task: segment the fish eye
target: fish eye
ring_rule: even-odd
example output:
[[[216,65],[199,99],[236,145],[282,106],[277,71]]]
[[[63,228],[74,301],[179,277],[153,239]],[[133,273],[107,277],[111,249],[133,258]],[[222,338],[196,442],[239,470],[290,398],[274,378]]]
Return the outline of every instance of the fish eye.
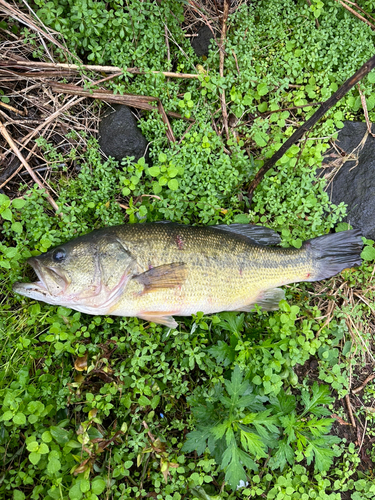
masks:
[[[66,253],[64,249],[59,248],[54,251],[52,256],[54,261],[57,262],[61,262],[65,259],[66,255]]]

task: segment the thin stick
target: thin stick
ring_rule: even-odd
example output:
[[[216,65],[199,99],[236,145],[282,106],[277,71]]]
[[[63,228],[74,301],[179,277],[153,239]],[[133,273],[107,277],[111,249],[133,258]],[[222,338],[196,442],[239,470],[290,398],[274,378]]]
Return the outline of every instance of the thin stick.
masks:
[[[28,172],[34,181],[47,195],[47,199],[56,212],[59,211],[59,207],[53,199],[49,194],[46,188],[38,178],[32,169],[26,161],[10,135],[0,120],[0,132],[21,162]]]
[[[353,414],[351,405],[349,396],[348,393],[345,397],[345,399],[349,415],[352,425],[355,429],[357,427],[356,424]]]
[[[368,114],[366,99],[360,88],[360,86],[358,82],[357,86],[360,96],[361,102],[365,117],[368,133],[373,137],[375,137],[375,135],[371,130],[371,125]]]
[[[0,63],[0,66],[13,67],[21,66],[31,68],[44,68],[67,69],[73,71],[78,71],[83,69],[100,72],[109,73],[116,73],[121,72],[121,74],[125,71],[132,74],[144,74],[148,73],[137,68],[124,68],[113,66],[87,65],[82,64],[82,65],[63,63],[52,63],[28,61],[13,61]],[[154,74],[162,74],[167,77],[189,79],[198,79],[200,74],[190,74],[169,72],[157,71],[150,71]]]
[[[220,77],[223,78],[224,76],[224,64],[225,52],[224,48],[226,37],[227,26],[227,22],[229,11],[229,6],[230,0],[224,0],[224,6],[222,26],[222,33],[220,47],[220,62],[219,67]],[[225,90],[223,88],[223,92],[220,96],[221,105],[223,120],[223,125],[225,132],[227,140],[229,140],[228,115],[227,111],[226,104]]]
[[[347,10],[350,12],[362,21],[367,24],[372,28],[374,29],[375,27],[372,23],[367,20],[353,9],[346,4],[342,1],[338,2]]]
[[[358,4],[349,0],[345,0],[345,2],[356,7],[359,10],[366,15],[371,19],[375,21],[375,18],[373,17],[359,6]]]
[[[64,112],[74,105],[75,105],[82,101],[85,97],[78,98],[74,97],[69,101],[62,107],[52,114],[42,123],[26,136],[21,140],[22,143],[25,147],[29,141],[51,122],[59,116]]]
[[[171,57],[170,54],[170,49],[168,35],[168,29],[166,24],[164,25],[165,37],[165,41],[167,49],[167,59],[170,64]]]
[[[367,384],[375,378],[375,374],[372,374],[368,376],[361,385],[354,389],[352,391],[353,394],[356,394],[362,391]]]
[[[22,116],[26,116],[26,113],[15,108],[1,101],[0,102],[0,106],[1,106],[13,112]]]
[[[248,189],[248,197],[250,205],[251,205],[253,195],[255,190],[265,175],[295,142],[296,142],[323,117],[326,112],[336,104],[344,96],[363,78],[373,69],[375,68],[375,54],[328,99],[320,107],[304,124],[295,131],[292,135],[270,159],[266,161],[264,165],[260,169],[255,176]]]

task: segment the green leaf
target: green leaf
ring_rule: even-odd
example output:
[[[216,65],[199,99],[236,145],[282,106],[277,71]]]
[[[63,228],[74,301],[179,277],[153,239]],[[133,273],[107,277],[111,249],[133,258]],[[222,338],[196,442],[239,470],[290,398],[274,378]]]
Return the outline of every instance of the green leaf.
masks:
[[[56,458],[50,458],[48,462],[47,469],[50,474],[54,474],[58,472],[61,468],[61,462]]]
[[[164,153],[160,153],[158,157],[158,158],[161,163],[165,163],[167,160],[167,155]]]
[[[211,347],[208,351],[210,354],[216,358],[217,363],[223,363],[224,367],[228,366],[230,364],[234,361],[236,352],[234,348],[233,348],[223,341],[219,340],[216,346]]]
[[[99,495],[104,491],[106,487],[106,483],[103,479],[99,478],[95,478],[93,482],[92,481],[91,490],[93,494]]]
[[[11,267],[9,262],[4,260],[0,260],[0,267],[2,267],[6,269],[10,269]]]
[[[375,260],[375,248],[372,246],[365,246],[361,254],[361,258],[366,261],[371,261]]]
[[[39,449],[39,445],[37,441],[31,441],[31,442],[27,444],[27,450],[31,452],[35,452]]]
[[[170,181],[169,179],[168,185],[169,189],[173,190],[171,191],[176,191],[178,188],[178,184],[179,186],[177,179],[171,179]]]
[[[200,429],[187,433],[187,439],[183,446],[181,450],[188,453],[196,450],[198,455],[202,455],[207,447],[207,440],[211,434],[210,429],[204,428],[205,429]]]
[[[18,490],[13,490],[13,500],[25,500],[25,495],[22,491]]]
[[[263,83],[261,83],[257,85],[257,91],[259,95],[259,96],[263,96],[267,94],[269,90],[267,84]]]
[[[5,220],[7,220],[11,221],[12,219],[12,213],[10,209],[8,208],[7,208],[2,212],[0,213],[1,217]]]
[[[141,395],[138,401],[141,406],[147,406],[151,405],[151,401],[144,395]]]
[[[58,444],[65,445],[69,440],[70,439],[69,434],[65,429],[55,426],[50,427],[50,432],[52,436]]]
[[[280,442],[276,452],[271,458],[269,462],[269,466],[274,470],[279,468],[282,470],[288,462],[292,466],[294,462],[294,453],[292,447],[284,440]]]
[[[258,131],[256,133],[255,131],[253,138],[256,143],[259,147],[263,147],[266,146],[269,138],[267,135]]]
[[[24,207],[26,203],[26,201],[24,199],[20,198],[16,199],[13,199],[12,202],[12,207],[16,209],[20,209]]]
[[[240,481],[246,481],[246,473],[241,463],[240,458],[241,455],[234,438],[223,454],[223,459],[221,465],[225,471],[225,479],[234,492],[235,488],[236,489]]]
[[[321,415],[329,415],[330,413],[328,409],[324,408],[318,408],[319,405],[328,404],[332,402],[333,398],[330,396],[329,387],[324,385],[320,385],[315,381],[312,388],[312,397],[307,390],[302,391],[302,400],[305,406],[305,409],[302,415],[302,417],[309,412],[314,414],[318,416]]]
[[[25,425],[26,423],[26,417],[22,412],[18,412],[13,418],[13,422],[17,425]]]
[[[174,178],[178,173],[178,169],[176,167],[172,166],[171,165],[168,169],[168,174],[170,178]]]
[[[375,71],[373,71],[368,74],[368,79],[369,83],[375,83]]]
[[[228,394],[231,396],[231,404],[232,408],[236,407],[238,403],[240,396],[244,394],[249,387],[248,381],[242,381],[243,377],[240,369],[238,365],[236,365],[232,373],[231,381],[225,380],[224,381]]]
[[[38,453],[33,452],[29,454],[29,459],[30,461],[33,465],[37,465],[39,462],[41,458],[41,455]]]
[[[81,479],[80,488],[81,492],[83,492],[84,493],[89,491],[90,489],[90,481],[87,479]]]
[[[47,444],[43,443],[41,443],[39,447],[39,453],[41,454],[45,454],[49,453],[49,448]]]
[[[51,442],[52,441],[52,437],[50,432],[49,431],[45,431],[42,435],[41,437],[44,442],[47,443]]]
[[[23,230],[23,227],[21,223],[19,222],[14,222],[11,227],[12,231],[13,231],[18,234],[21,234]]]
[[[315,469],[319,471],[319,472],[328,471],[331,465],[336,454],[332,448],[332,444],[341,440],[334,436],[325,436],[324,438],[318,439],[310,442],[308,446],[305,451],[306,460],[309,466],[314,458],[315,460]],[[331,437],[332,438],[336,438],[336,440],[332,441]]]
[[[81,499],[83,495],[81,491],[80,486],[81,481],[79,480],[70,488],[69,492],[69,496],[70,500],[81,500]]]
[[[151,405],[152,409],[156,409],[159,404],[160,400],[160,396],[159,395],[155,395],[152,399],[151,401]]]
[[[241,439],[241,443],[244,449],[248,451],[251,454],[255,455],[256,459],[261,458],[268,457],[264,450],[265,449],[265,445],[259,436],[254,433],[241,430],[241,434],[240,435]]]
[[[151,176],[156,177],[160,174],[160,168],[156,166],[152,167],[151,166],[148,170],[148,172]]]
[[[13,412],[9,410],[5,412],[4,413],[1,418],[2,421],[8,421],[12,419],[13,417]]]

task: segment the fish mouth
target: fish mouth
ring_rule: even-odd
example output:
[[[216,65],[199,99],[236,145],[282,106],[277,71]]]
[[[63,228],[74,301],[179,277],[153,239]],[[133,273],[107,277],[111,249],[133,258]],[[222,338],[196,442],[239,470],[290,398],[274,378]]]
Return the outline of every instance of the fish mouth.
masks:
[[[59,294],[64,292],[67,285],[65,278],[58,273],[55,269],[43,265],[35,258],[31,258],[27,261],[33,269],[39,281],[28,283],[14,283],[13,287],[13,291],[20,294],[34,299],[41,300],[53,304],[56,294],[51,292],[50,290],[52,282],[63,284],[62,288]],[[49,279],[46,279],[47,275]]]

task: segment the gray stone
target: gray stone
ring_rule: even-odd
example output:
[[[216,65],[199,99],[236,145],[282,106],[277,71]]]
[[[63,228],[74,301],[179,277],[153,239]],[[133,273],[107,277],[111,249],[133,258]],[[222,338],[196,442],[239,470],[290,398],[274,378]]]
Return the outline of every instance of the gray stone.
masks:
[[[210,43],[214,36],[209,26],[206,25],[198,31],[198,36],[191,39],[191,44],[196,55],[200,57],[205,56],[207,57],[208,55]]]
[[[144,156],[147,145],[147,141],[137,126],[137,121],[129,108],[124,105],[112,105],[106,112],[99,125],[99,144],[103,152],[108,156],[114,157],[118,161],[126,157],[135,156],[135,161]]]
[[[343,158],[352,153],[359,160],[356,166],[356,159],[347,161],[340,167],[331,184],[326,189],[333,203],[337,205],[342,202],[348,205],[346,221],[350,223],[355,229],[359,229],[366,238],[375,240],[375,138],[369,134],[363,148],[358,147],[365,135],[367,128],[366,123],[347,121],[339,132],[336,145],[347,154],[341,153]],[[340,163],[340,156],[332,149],[326,154],[325,162],[330,164],[334,161]],[[372,132],[375,133],[375,125],[372,125]],[[326,168],[323,173],[328,173]]]

